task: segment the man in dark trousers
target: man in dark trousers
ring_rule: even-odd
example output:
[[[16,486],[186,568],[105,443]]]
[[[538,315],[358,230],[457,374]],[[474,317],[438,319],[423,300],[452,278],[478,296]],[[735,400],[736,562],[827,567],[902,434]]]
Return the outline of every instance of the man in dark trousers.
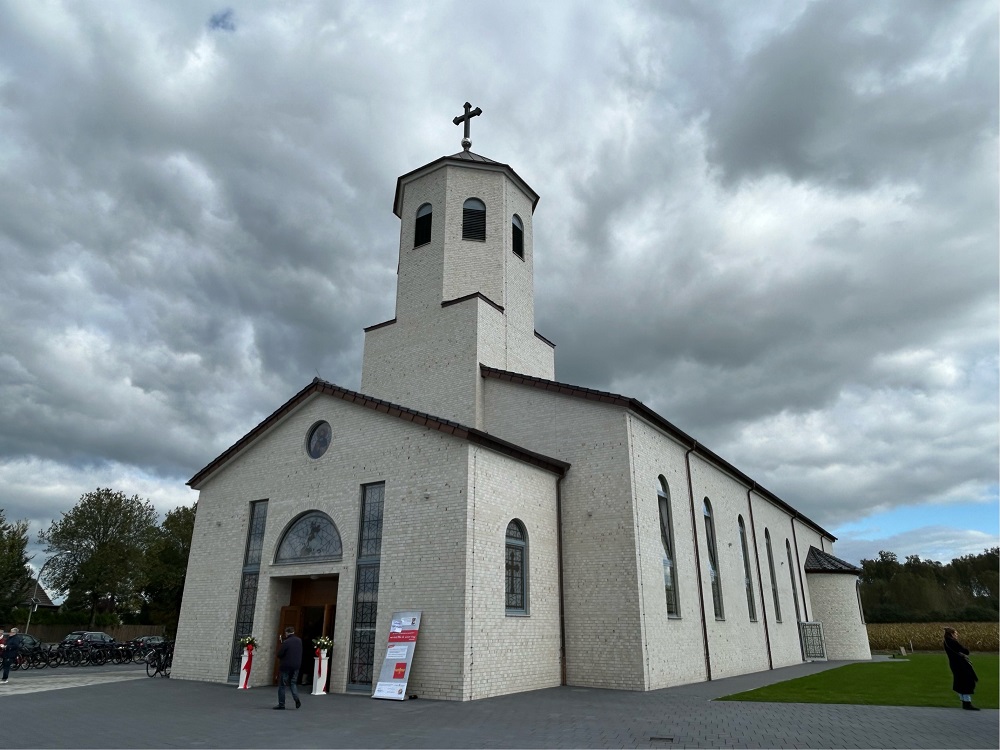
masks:
[[[285,628],[285,637],[279,648],[277,655],[279,662],[279,673],[278,704],[273,709],[278,710],[285,710],[285,688],[286,684],[290,686],[292,696],[297,709],[301,707],[301,703],[298,693],[297,682],[299,671],[302,661],[302,640],[294,634],[294,627],[289,626]]]

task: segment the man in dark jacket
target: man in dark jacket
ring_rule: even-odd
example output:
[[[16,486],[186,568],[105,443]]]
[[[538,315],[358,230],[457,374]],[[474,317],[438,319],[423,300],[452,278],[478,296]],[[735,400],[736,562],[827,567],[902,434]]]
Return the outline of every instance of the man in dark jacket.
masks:
[[[7,683],[11,665],[15,663],[21,646],[21,638],[18,634],[18,628],[11,628],[10,633],[5,642],[2,659],[2,679],[0,679],[0,684]]]
[[[302,640],[294,634],[294,627],[285,627],[285,637],[279,648],[277,655],[279,662],[278,706],[273,707],[277,710],[285,710],[285,688],[286,684],[290,686],[292,696],[297,709],[301,707],[301,702],[298,695],[297,680],[302,661]]]

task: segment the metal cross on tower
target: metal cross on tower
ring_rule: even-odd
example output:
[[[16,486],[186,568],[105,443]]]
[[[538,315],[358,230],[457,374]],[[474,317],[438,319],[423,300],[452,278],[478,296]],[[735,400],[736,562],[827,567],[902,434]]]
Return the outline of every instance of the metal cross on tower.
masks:
[[[471,118],[482,114],[482,110],[477,106],[473,111],[469,102],[464,103],[464,114],[461,116],[456,116],[453,120],[454,124],[458,125],[464,122],[464,134],[461,143],[464,150],[468,151],[471,147],[470,132],[470,124]]]

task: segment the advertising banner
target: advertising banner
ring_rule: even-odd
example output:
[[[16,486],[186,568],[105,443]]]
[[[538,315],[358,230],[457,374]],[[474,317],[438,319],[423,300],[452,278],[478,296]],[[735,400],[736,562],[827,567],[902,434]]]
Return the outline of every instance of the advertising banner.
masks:
[[[386,654],[374,692],[371,697],[394,700],[404,700],[406,696],[406,689],[420,625],[421,611],[393,612],[391,622]]]

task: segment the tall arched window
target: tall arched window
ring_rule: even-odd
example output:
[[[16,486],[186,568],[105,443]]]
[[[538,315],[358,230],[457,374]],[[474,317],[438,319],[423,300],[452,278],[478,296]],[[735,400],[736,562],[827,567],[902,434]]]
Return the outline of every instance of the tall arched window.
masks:
[[[738,524],[744,570],[746,593],[747,597],[749,618],[751,622],[756,622],[757,618],[755,604],[754,589],[750,563],[745,525],[741,514],[738,518]]]
[[[278,546],[274,564],[285,564],[340,560],[342,556],[342,547],[341,538],[337,529],[331,518],[321,511],[310,511],[297,518],[285,531]]]
[[[706,533],[706,543],[708,551],[708,558],[710,573],[713,604],[716,619],[724,619],[724,613],[721,580],[719,568],[715,529],[710,500],[706,496],[704,500],[703,509]]]
[[[512,245],[513,253],[523,260],[524,258],[523,225],[519,216],[515,213],[512,218]]]
[[[418,209],[416,213],[416,217],[414,239],[414,248],[429,243],[431,239],[432,219],[432,206],[428,203],[424,203]]]
[[[673,532],[669,490],[664,477],[660,476],[657,489],[661,536],[663,551],[662,561],[666,599],[668,617],[680,617],[675,564]]]
[[[506,530],[505,549],[505,606],[507,614],[527,614],[527,539],[524,526],[516,519],[509,522]]]
[[[770,576],[776,622],[782,621],[778,591],[775,572],[771,541],[769,531],[765,528],[765,540]]]
[[[474,198],[469,198],[464,202],[463,209],[463,229],[462,236],[463,240],[486,240],[486,206],[481,200]]]
[[[796,587],[795,566],[793,563],[793,558],[789,541],[786,537],[786,551],[787,555],[793,600],[795,606],[796,618],[796,622],[801,622],[801,617],[800,610]]]

